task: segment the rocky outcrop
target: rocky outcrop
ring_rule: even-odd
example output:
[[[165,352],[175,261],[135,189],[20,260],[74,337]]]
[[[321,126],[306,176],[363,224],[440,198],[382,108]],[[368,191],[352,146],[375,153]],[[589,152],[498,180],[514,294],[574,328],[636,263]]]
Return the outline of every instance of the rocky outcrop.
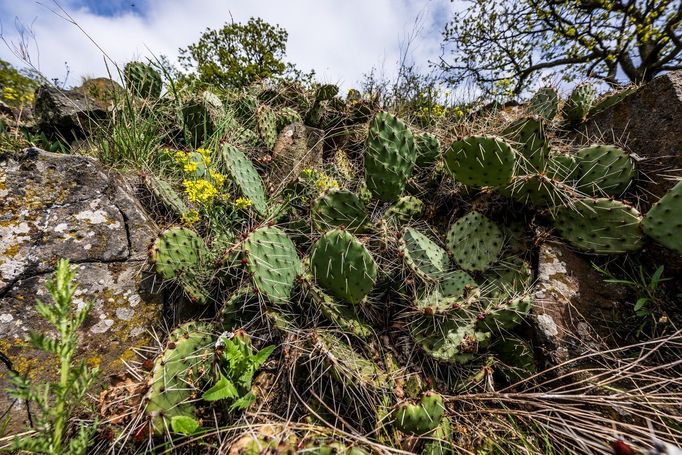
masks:
[[[90,300],[95,304],[82,329],[78,357],[101,367],[100,383],[105,383],[110,375],[124,372],[126,361],[134,358],[134,349],[148,344],[151,340],[148,330],[161,324],[161,298],[151,291],[152,277],[146,273],[147,248],[158,230],[135,200],[131,189],[121,177],[108,174],[96,160],[81,156],[52,154],[34,148],[1,157],[0,166],[0,351],[5,361],[0,372],[0,413],[10,409],[10,431],[18,431],[27,421],[26,406],[10,399],[4,392],[8,385],[7,369],[11,369],[36,381],[43,382],[53,378],[58,366],[54,358],[28,348],[24,338],[29,330],[49,333],[49,327],[36,313],[34,304],[36,297],[48,301],[50,297],[45,287],[58,258],[68,258],[77,272],[79,287],[75,299],[77,305]]]
[[[63,90],[47,85],[42,85],[36,92],[33,113],[38,128],[43,132],[64,138],[68,141],[85,136],[95,123],[107,117],[108,111],[97,102],[77,90]]]
[[[266,184],[271,192],[283,188],[289,182],[295,179],[303,169],[319,167],[322,163],[324,131],[306,126],[301,123],[295,123],[285,127],[279,134],[270,156],[266,159],[267,169]]]

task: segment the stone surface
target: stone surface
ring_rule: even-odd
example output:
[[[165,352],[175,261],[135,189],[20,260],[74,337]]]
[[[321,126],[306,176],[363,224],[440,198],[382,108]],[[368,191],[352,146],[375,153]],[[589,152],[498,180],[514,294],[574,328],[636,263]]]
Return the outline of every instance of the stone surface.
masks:
[[[604,277],[591,266],[589,259],[574,253],[564,244],[544,243],[539,247],[538,274],[535,289],[532,321],[537,339],[542,350],[544,359],[551,365],[559,364],[584,352],[586,347],[598,347],[603,343],[599,334],[611,332],[607,328],[609,324],[616,320],[623,303],[628,297],[627,290],[621,286],[605,283]]]
[[[266,185],[271,193],[281,189],[298,176],[303,169],[318,167],[322,164],[323,144],[324,131],[305,126],[301,123],[295,123],[285,127],[279,134],[267,165]]]
[[[50,134],[55,134],[70,140],[84,136],[95,120],[100,120],[107,117],[108,111],[90,98],[75,90],[63,90],[47,85],[42,85],[36,92],[33,114],[40,130]]]
[[[8,386],[7,368],[11,368],[40,382],[53,379],[58,365],[54,358],[27,348],[24,340],[29,329],[49,334],[50,327],[35,312],[35,299],[51,300],[44,284],[51,276],[58,258],[65,257],[72,262],[79,285],[74,304],[79,305],[91,300],[95,305],[82,327],[78,357],[102,368],[99,384],[106,383],[110,375],[123,373],[126,361],[135,358],[133,349],[150,343],[151,339],[148,329],[161,324],[162,312],[161,298],[150,290],[153,279],[146,264],[147,250],[158,230],[133,197],[133,191],[120,176],[107,173],[95,159],[80,156],[52,154],[35,148],[0,157],[0,352],[7,360],[0,372],[0,391]],[[26,419],[26,406],[13,402],[3,391],[0,395],[0,413],[11,407],[9,431],[18,431]]]

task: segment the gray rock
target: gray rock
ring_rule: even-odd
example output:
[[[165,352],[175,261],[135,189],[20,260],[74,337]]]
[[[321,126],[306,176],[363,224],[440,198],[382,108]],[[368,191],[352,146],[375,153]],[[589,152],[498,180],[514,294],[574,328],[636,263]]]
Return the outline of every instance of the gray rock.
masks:
[[[107,173],[95,159],[80,156],[53,154],[33,148],[0,158],[0,353],[6,361],[0,373],[0,389],[4,391],[9,386],[7,369],[11,368],[35,381],[43,382],[54,379],[58,366],[54,358],[28,348],[24,338],[29,330],[49,333],[51,329],[35,311],[35,298],[50,301],[45,285],[59,257],[68,257],[77,273],[76,279],[79,285],[74,304],[81,305],[88,300],[94,303],[93,309],[82,327],[78,357],[102,368],[99,384],[106,383],[110,375],[123,373],[126,368],[125,362],[135,358],[134,349],[151,343],[149,329],[160,326],[162,318],[161,297],[150,288],[153,281],[146,262],[148,248],[158,230],[133,197],[133,191],[121,177]],[[0,395],[0,412],[10,409],[9,432],[21,431],[27,418],[25,405],[11,400],[3,391]]]
[[[306,126],[301,123],[295,123],[287,126],[280,132],[270,157],[266,161],[267,167],[266,184],[270,192],[280,190],[297,177],[303,169],[320,167],[322,163],[324,131]]]
[[[556,365],[578,356],[587,349],[603,347],[601,335],[613,332],[608,325],[614,321],[614,315],[618,313],[627,295],[627,290],[622,286],[605,283],[603,276],[592,267],[588,259],[573,252],[564,244],[545,243],[540,246],[537,281],[535,287],[533,314],[532,321],[536,336],[548,364]]]
[[[107,117],[109,112],[91,98],[76,90],[63,90],[47,85],[42,85],[36,92],[33,114],[39,129],[49,134],[55,134],[70,140],[85,136],[95,123]]]

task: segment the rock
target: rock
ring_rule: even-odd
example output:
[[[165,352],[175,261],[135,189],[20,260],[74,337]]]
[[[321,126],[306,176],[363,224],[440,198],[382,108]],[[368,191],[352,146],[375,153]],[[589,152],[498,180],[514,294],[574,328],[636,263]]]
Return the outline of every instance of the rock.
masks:
[[[604,277],[591,266],[589,260],[571,251],[565,244],[544,243],[540,246],[537,279],[535,288],[532,324],[544,358],[551,365],[556,365],[578,356],[588,348],[604,347],[599,335],[613,333],[607,326],[609,321],[614,322],[614,314],[618,312],[628,295],[627,289],[622,286],[603,282]]]
[[[682,71],[672,71],[658,77],[641,87],[618,103],[594,116],[578,129],[575,139],[582,144],[603,140],[613,142],[615,138],[625,141],[629,149],[638,156],[637,167],[645,177],[640,182],[644,199],[640,201],[642,210],[646,211],[651,204],[657,200],[675,184],[675,177],[682,177],[682,124],[679,120],[682,116]]]
[[[295,123],[285,127],[279,134],[271,155],[267,162],[266,184],[270,192],[280,190],[297,177],[303,169],[319,167],[322,163],[324,131],[306,126],[301,123]]]
[[[54,379],[58,364],[54,358],[28,348],[24,338],[29,330],[49,333],[48,325],[35,311],[35,298],[50,301],[45,285],[60,257],[68,258],[76,271],[79,288],[75,297],[76,305],[92,300],[94,306],[82,327],[78,357],[102,368],[98,384],[106,384],[110,375],[124,373],[126,361],[135,358],[133,349],[152,343],[148,329],[160,326],[162,319],[162,298],[151,290],[153,280],[146,263],[148,246],[157,235],[157,228],[134,199],[132,189],[120,176],[107,174],[102,166],[94,159],[80,156],[54,154],[35,149],[29,149],[0,157],[0,358],[7,359],[0,373],[0,413],[10,409],[8,432],[21,431],[26,419],[26,408],[20,403],[13,402],[4,391],[9,386],[7,368],[26,375],[34,381],[43,382]]]
[[[95,102],[78,91],[74,90],[63,90],[47,85],[42,85],[36,92],[33,114],[40,129],[48,134],[58,135],[70,141],[77,138],[84,137],[93,123],[108,117],[108,111],[100,106]]]
[[[72,90],[83,95],[90,102],[102,109],[109,110],[113,108],[117,100],[123,99],[124,93],[123,87],[117,82],[105,77],[91,78],[85,79],[81,85]]]

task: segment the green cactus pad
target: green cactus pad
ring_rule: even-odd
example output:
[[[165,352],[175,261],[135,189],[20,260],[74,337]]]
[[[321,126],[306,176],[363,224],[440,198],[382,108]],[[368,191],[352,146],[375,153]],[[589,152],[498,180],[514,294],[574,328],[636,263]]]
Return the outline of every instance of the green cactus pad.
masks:
[[[639,250],[642,246],[641,217],[638,211],[622,202],[603,198],[586,198],[575,202],[572,206],[561,207],[557,210],[554,220],[554,225],[561,237],[573,246],[587,252],[602,254],[616,254]]]
[[[155,100],[159,98],[162,90],[162,82],[161,75],[149,65],[139,62],[130,62],[124,67],[123,77],[127,88],[136,96],[146,99]]]
[[[588,117],[591,117],[600,113],[614,106],[622,101],[631,94],[637,91],[638,87],[635,85],[631,86],[616,92],[608,93],[595,102],[593,106],[588,113]]]
[[[525,340],[505,333],[504,336],[495,341],[491,346],[491,350],[500,361],[504,364],[498,369],[502,374],[508,383],[512,383],[523,380],[536,373],[536,369],[535,360],[532,348]]]
[[[287,126],[294,123],[302,123],[303,121],[301,115],[297,111],[292,108],[288,107],[283,107],[276,112],[276,116],[277,118],[276,123],[278,132],[285,128]]]
[[[507,195],[520,202],[536,206],[549,206],[554,207],[565,204],[578,196],[577,190],[571,185],[552,177],[549,172],[544,172],[518,176],[514,176],[509,186],[500,192]]]
[[[466,185],[477,187],[490,186],[497,187],[506,185],[510,182],[516,160],[516,153],[510,144],[501,138],[490,136],[472,136],[453,143],[448,149],[445,154],[446,167],[455,180]]]
[[[450,260],[446,251],[425,235],[412,228],[407,228],[403,230],[400,240],[400,251],[403,255],[406,264],[412,272],[425,279],[437,279],[449,270]]]
[[[635,173],[634,163],[627,153],[618,147],[607,145],[594,145],[587,148],[581,149],[576,155],[579,173],[577,180],[578,188],[585,193],[597,196],[606,195],[617,196],[624,192],[631,183]]]
[[[574,156],[563,154],[555,154],[550,156],[547,164],[546,173],[550,178],[560,181],[566,184],[572,184],[578,176],[578,164]]]
[[[420,455],[453,455],[456,453],[455,446],[453,443],[453,434],[452,423],[448,417],[444,416],[438,426],[430,433],[429,433],[422,451]]]
[[[649,211],[645,216],[642,226],[645,233],[657,242],[666,247],[682,255],[682,181],[680,181],[653,205]]]
[[[255,96],[247,94],[238,98],[235,103],[235,114],[240,121],[245,125],[249,127],[255,127],[256,112],[258,107],[258,102]]]
[[[301,272],[301,264],[293,243],[285,233],[276,227],[262,227],[251,232],[243,244],[242,251],[246,260],[248,269],[251,272],[254,284],[260,293],[274,302],[281,302],[289,300],[294,281]]]
[[[267,211],[267,201],[262,180],[250,159],[242,152],[233,146],[226,144],[222,150],[222,155],[223,161],[230,175],[245,197],[251,201],[256,211],[261,215],[265,215]]]
[[[317,89],[315,95],[315,100],[318,102],[324,101],[328,101],[335,97],[339,93],[339,88],[337,85],[329,84],[321,84]]]
[[[479,213],[474,211],[456,221],[450,228],[447,234],[446,245],[455,260],[461,268],[467,271],[484,271],[496,262],[503,245],[503,233],[497,225]]]
[[[531,117],[525,117],[517,120],[507,127],[503,132],[503,136],[513,143],[516,149],[519,153],[517,160],[519,168],[522,172],[529,173],[543,171],[546,166],[549,154],[549,146],[545,133],[545,128],[541,120]],[[515,174],[521,174],[517,170]]]
[[[424,203],[419,198],[407,195],[400,198],[397,202],[387,209],[384,215],[384,220],[393,220],[399,223],[406,223],[414,219],[418,219],[422,216],[424,209]]]
[[[484,274],[485,281],[483,287],[485,287],[488,295],[505,298],[525,292],[530,287],[532,279],[532,271],[529,263],[518,257],[507,257],[491,268]]]
[[[201,265],[201,263],[208,253],[203,239],[192,230],[187,228],[173,227],[160,234],[154,243],[150,251],[151,261],[154,264],[156,272],[164,279],[172,279],[188,271],[192,271]]]
[[[272,149],[276,143],[277,137],[277,118],[273,110],[268,105],[260,105],[256,112],[256,123],[258,132],[263,142],[267,148]]]
[[[371,123],[366,143],[365,158],[365,179],[366,185],[373,195],[384,201],[390,202],[396,200],[404,190],[407,181],[412,173],[416,158],[415,142],[412,133],[402,121],[386,112],[378,112]]]
[[[473,360],[479,349],[489,344],[491,333],[477,330],[475,322],[459,321],[448,319],[434,323],[433,318],[426,317],[412,323],[411,328],[412,336],[426,354],[439,362],[455,364],[463,364]]]
[[[533,96],[529,102],[527,108],[528,112],[534,115],[538,115],[548,121],[551,121],[557,115],[559,106],[559,96],[556,90],[550,87],[545,87],[538,90]]]
[[[148,395],[148,400],[145,412],[151,419],[152,427],[155,434],[163,435],[170,426],[170,420],[176,416],[184,416],[196,418],[195,394],[199,393],[207,379],[205,375],[210,373],[213,360],[213,350],[214,338],[211,334],[213,328],[207,324],[195,322],[189,322],[175,329],[170,335],[163,353],[155,360]]]
[[[359,303],[373,288],[376,280],[377,272],[376,265],[373,258],[364,246],[351,234],[339,229],[327,232],[314,245],[311,255],[311,268],[316,281],[334,296],[350,303]]]
[[[414,136],[416,151],[416,165],[422,167],[428,166],[434,163],[438,158],[440,154],[440,145],[438,139],[430,133],[422,133]]]
[[[186,214],[189,210],[187,206],[180,196],[168,182],[152,174],[148,174],[144,179],[145,185],[149,191],[154,197],[168,212],[178,217]]]
[[[581,84],[574,89],[569,98],[565,103],[563,109],[563,115],[567,122],[572,125],[576,125],[584,121],[588,114],[591,108],[595,98],[595,89],[589,84]]]
[[[368,228],[369,217],[364,203],[360,200],[356,194],[348,190],[336,189],[332,189],[322,194],[314,203],[311,210],[311,214],[314,225],[319,230],[324,231],[328,229],[342,226],[352,232],[359,233],[363,232]]]
[[[493,299],[491,304],[486,307],[483,312],[486,316],[477,324],[480,330],[495,332],[512,329],[521,323],[530,311],[532,307],[532,298],[528,295],[522,295],[507,300]]]
[[[399,404],[396,409],[394,417],[394,426],[399,430],[405,433],[415,435],[420,435],[435,429],[441,422],[445,408],[443,397],[435,392],[431,391],[425,393],[418,403],[413,403],[407,402]]]
[[[219,123],[224,115],[224,110],[219,98],[211,92],[205,91],[200,97],[196,97],[186,102],[182,108],[182,117],[185,130],[189,137],[193,146],[198,147],[209,139],[214,133]]]
[[[458,311],[463,308],[467,308],[472,304],[477,301],[480,295],[480,290],[475,280],[466,272],[459,270],[449,273],[441,278],[433,290],[424,297],[416,301],[415,306],[418,310],[427,315],[432,315],[450,313]]]

